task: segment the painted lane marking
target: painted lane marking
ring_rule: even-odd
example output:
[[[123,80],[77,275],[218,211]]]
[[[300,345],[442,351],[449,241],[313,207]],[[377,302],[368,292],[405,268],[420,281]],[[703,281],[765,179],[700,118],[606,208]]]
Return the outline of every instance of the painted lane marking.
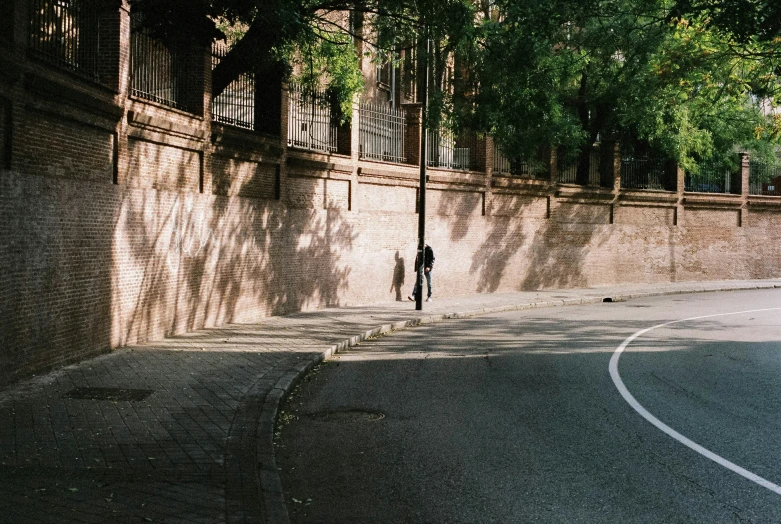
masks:
[[[781,310],[781,308],[768,308],[737,312],[708,315],[689,318],[667,322],[638,331],[626,339],[614,352],[609,365],[610,375],[616,387],[622,396],[633,409],[650,423],[671,437],[705,457],[759,485],[781,495],[781,487],[737,465],[696,443],[662,422],[642,406],[628,390],[618,372],[618,363],[621,355],[624,351],[634,340],[655,329],[683,322],[725,316]]]

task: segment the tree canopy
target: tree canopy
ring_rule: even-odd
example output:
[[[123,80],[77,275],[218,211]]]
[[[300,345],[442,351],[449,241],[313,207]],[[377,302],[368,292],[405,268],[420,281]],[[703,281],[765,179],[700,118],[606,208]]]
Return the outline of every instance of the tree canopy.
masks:
[[[732,161],[738,148],[770,159],[781,137],[781,116],[767,109],[781,103],[781,3],[772,0],[131,0],[134,10],[142,14],[148,26],[168,38],[184,38],[206,42],[228,35],[232,50],[213,71],[213,92],[219,93],[242,72],[283,75],[296,71],[300,82],[310,86],[325,81],[331,94],[346,108],[363,86],[354,39],[366,39],[375,58],[426,39],[433,42],[434,85],[440,88],[433,107],[447,114],[451,124],[492,134],[509,155],[529,157],[542,147],[558,147],[583,161],[591,145],[598,141],[637,151],[654,151],[674,159],[685,168],[694,171],[703,160]],[[456,66],[456,81],[450,88],[442,82],[446,62]],[[363,22],[376,28],[372,31],[360,31]]]
[[[778,115],[767,114],[768,103],[779,103],[779,52],[777,39],[772,39],[766,31],[753,35],[732,32],[731,28],[713,23],[712,12],[686,5],[692,17],[684,18],[684,10],[664,0],[596,0],[589,2],[550,0],[532,2],[496,1],[499,15],[484,22],[484,51],[476,65],[482,88],[475,101],[476,115],[507,149],[530,154],[542,144],[563,145],[566,152],[585,154],[593,142],[618,142],[623,146],[650,149],[675,159],[686,169],[695,170],[700,160],[712,159],[724,164],[734,160],[735,147],[768,156],[779,139],[781,124]]]

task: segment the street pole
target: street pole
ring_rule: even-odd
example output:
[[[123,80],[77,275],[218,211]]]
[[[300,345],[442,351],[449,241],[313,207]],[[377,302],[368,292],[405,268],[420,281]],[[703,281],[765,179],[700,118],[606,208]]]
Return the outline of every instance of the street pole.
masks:
[[[418,230],[418,242],[417,259],[419,263],[417,277],[417,292],[415,298],[416,310],[422,310],[423,304],[423,289],[425,269],[425,229],[426,207],[426,178],[427,156],[427,107],[429,72],[428,67],[428,58],[430,51],[430,42],[427,29],[425,30],[426,44],[425,53],[421,53],[421,68],[423,79],[421,83],[421,99],[422,113],[420,147],[419,217]]]

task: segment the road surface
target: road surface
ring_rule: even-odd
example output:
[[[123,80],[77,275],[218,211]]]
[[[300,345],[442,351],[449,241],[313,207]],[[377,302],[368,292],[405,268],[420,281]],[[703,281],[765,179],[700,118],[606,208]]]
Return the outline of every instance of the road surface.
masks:
[[[513,312],[450,321],[398,332],[366,342],[317,368],[301,382],[281,409],[282,424],[277,441],[277,460],[292,522],[412,522],[622,522],[781,522],[781,289],[668,296],[594,305]]]

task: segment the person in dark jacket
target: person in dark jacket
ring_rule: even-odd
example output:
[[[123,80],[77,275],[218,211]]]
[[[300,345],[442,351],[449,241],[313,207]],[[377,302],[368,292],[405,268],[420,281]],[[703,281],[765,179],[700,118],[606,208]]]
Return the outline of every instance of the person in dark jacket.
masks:
[[[424,273],[427,281],[428,293],[426,301],[428,302],[432,301],[432,272],[435,259],[432,248],[426,243],[424,251]],[[414,301],[416,297],[418,285],[418,278],[417,276],[420,265],[419,256],[416,256],[414,268],[415,272],[415,284],[412,293],[408,298],[410,301]]]

